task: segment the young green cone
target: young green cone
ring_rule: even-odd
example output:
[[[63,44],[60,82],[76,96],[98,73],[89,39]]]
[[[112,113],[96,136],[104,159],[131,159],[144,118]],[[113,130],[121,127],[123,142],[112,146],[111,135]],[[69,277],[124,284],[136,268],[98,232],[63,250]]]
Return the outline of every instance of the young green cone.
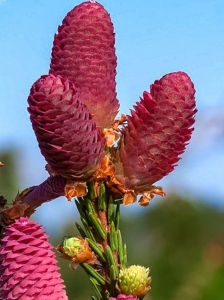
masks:
[[[144,268],[146,267],[135,265],[130,266],[130,267],[123,269],[120,270],[118,281],[119,283],[119,288],[122,294],[135,296],[140,297],[144,296],[151,288],[150,285],[151,281],[151,277],[147,276],[149,275],[149,268]]]

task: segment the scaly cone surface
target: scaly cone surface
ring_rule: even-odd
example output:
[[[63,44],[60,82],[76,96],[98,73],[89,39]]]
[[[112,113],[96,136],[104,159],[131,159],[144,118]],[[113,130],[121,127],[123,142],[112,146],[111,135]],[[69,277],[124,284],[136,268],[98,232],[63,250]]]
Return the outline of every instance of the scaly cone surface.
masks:
[[[26,218],[20,218],[11,225],[6,228],[2,242],[0,253],[0,259],[2,262],[0,268],[0,300],[13,300],[17,299],[26,300],[39,300],[43,299],[54,300],[66,300],[68,299],[65,292],[63,282],[58,271],[57,263],[54,252],[50,249],[54,248],[49,244],[47,235],[43,231],[42,227],[33,221]]]
[[[136,192],[143,192],[148,190],[150,186],[172,171],[180,158],[179,155],[183,153],[193,131],[194,115],[197,111],[195,107],[195,92],[193,84],[189,76],[183,72],[175,72],[163,76],[160,80],[156,80],[150,87],[150,92],[144,92],[143,97],[134,107],[131,111],[131,116],[127,116],[127,124],[122,131],[122,136],[119,145],[115,174],[117,179],[124,184],[127,189],[132,189]]]
[[[111,297],[107,300],[138,300],[138,298],[134,296],[131,295],[119,294],[116,298],[112,297]]]
[[[91,1],[82,3],[71,10],[64,19],[61,26],[59,26],[58,31],[54,38],[50,68],[50,73],[61,75],[69,79],[80,90],[81,100],[85,103],[94,119],[98,127],[110,127],[113,122],[119,108],[119,104],[116,98],[116,84],[115,80],[117,60],[115,53],[115,45],[114,29],[109,15],[102,5],[96,2]]]
[[[68,79],[51,74],[43,76],[33,84],[28,98],[30,118],[32,125],[38,141],[41,152],[50,166],[52,172],[67,178],[85,180],[89,178],[98,168],[104,154],[105,141],[90,114],[87,107],[80,101],[79,93],[72,83]]]

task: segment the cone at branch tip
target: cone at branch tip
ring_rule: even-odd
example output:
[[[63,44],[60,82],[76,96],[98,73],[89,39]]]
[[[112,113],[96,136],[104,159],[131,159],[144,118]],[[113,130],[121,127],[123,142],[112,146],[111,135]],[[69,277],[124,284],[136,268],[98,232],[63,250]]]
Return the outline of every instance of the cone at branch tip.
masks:
[[[138,300],[138,298],[132,295],[119,294],[115,299],[115,297],[111,297],[107,300]]]
[[[62,244],[57,246],[56,249],[59,253],[60,252],[62,257],[71,261],[77,264],[88,262],[86,263],[92,262],[96,260],[96,256],[95,255],[89,246],[88,240],[80,237],[65,237]]]
[[[68,13],[58,28],[58,32],[54,38],[50,68],[50,73],[61,75],[69,79],[80,90],[81,100],[87,106],[97,125],[102,128],[111,126],[118,111],[119,103],[116,97],[116,83],[115,79],[116,73],[117,60],[115,52],[115,39],[114,28],[109,15],[102,5],[94,1],[88,1],[76,6]]]
[[[181,154],[184,152],[193,130],[192,126],[194,123],[194,116],[196,112],[195,103],[195,91],[194,86],[189,76],[183,72],[175,72],[163,76],[160,80],[156,80],[150,87],[150,92],[143,92],[143,96],[136,104],[131,111],[131,115],[127,117],[127,124],[123,127],[115,162],[115,176],[118,181],[122,183],[126,189],[133,190],[138,193],[150,191],[153,184],[171,172],[177,164]]]
[[[32,220],[22,217],[17,220],[6,228],[2,241],[0,253],[0,259],[2,262],[0,268],[0,287],[1,291],[0,296],[1,300],[6,299],[11,300],[23,298],[24,299],[38,299],[61,300],[66,300],[68,299],[65,292],[63,282],[58,271],[57,263],[54,252],[50,249],[54,248],[49,244],[47,235],[43,232],[43,228]]]
[[[50,75],[41,76],[32,86],[28,100],[29,105],[28,110],[30,114],[30,119],[39,144],[41,152],[50,166],[51,170],[54,174],[58,174],[69,179],[78,179],[81,181],[88,179],[98,168],[104,155],[104,148],[106,143],[89,112],[88,108],[80,101],[80,96],[78,91],[75,87],[69,80],[58,75]]]
[[[120,270],[118,278],[119,285],[119,289],[122,294],[131,295],[138,297],[142,297],[143,296],[151,289],[150,285],[151,281],[151,277],[149,277],[149,268],[146,268],[142,266],[136,265],[132,265],[132,266]]]

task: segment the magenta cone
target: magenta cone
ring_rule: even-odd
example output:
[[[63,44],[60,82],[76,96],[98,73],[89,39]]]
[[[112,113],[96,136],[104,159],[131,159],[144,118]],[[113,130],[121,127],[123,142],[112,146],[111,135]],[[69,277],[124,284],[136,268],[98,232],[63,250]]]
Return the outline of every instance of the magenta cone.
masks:
[[[72,83],[67,79],[60,76],[55,76],[51,74],[43,76],[33,84],[28,98],[30,118],[35,133],[38,141],[41,152],[50,166],[52,172],[67,178],[71,178],[81,180],[87,180],[97,170],[104,155],[105,141],[90,114],[87,107],[80,101],[79,93]]]
[[[2,242],[0,253],[0,261],[2,261],[0,268],[0,300],[15,300],[19,299],[24,300],[66,300],[68,299],[65,292],[63,282],[58,271],[57,262],[51,245],[48,241],[48,236],[43,232],[43,228],[33,221],[26,218],[20,218],[11,225],[6,228]]]
[[[138,192],[146,191],[153,184],[162,178],[173,170],[185,149],[186,145],[190,138],[193,130],[192,126],[194,122],[194,114],[196,113],[194,96],[195,92],[193,84],[189,76],[183,72],[175,72],[163,76],[160,80],[156,80],[150,87],[150,92],[144,92],[143,97],[134,107],[131,111],[131,116],[127,116],[127,125],[123,129],[119,147],[118,163],[116,165],[116,175],[119,180],[125,184],[126,188],[133,189]]]
[[[113,122],[119,108],[119,104],[116,98],[116,84],[115,80],[117,60],[115,53],[115,49],[114,45],[115,41],[113,25],[109,15],[102,5],[96,2],[92,2],[88,1],[80,4],[72,9],[63,20],[62,25],[58,27],[58,32],[55,36],[53,45],[50,69],[50,73],[61,75],[69,79],[80,90],[82,102],[86,104],[95,121],[97,126],[104,127],[109,127]]]

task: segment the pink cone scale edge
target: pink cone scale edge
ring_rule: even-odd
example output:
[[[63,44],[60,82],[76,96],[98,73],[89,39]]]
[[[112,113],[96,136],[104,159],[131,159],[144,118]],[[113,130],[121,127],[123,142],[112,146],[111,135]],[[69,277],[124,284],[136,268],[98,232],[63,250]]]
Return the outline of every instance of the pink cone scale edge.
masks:
[[[89,178],[97,169],[104,155],[105,141],[90,114],[87,107],[80,101],[79,93],[72,83],[68,79],[51,74],[42,76],[32,86],[28,99],[30,118],[32,125],[38,141],[41,152],[50,166],[52,172],[67,178],[78,179],[83,180]]]
[[[107,300],[138,300],[138,298],[134,296],[131,295],[119,294],[116,298],[112,297],[111,297]]]
[[[58,32],[54,38],[50,68],[50,73],[61,75],[67,78],[75,84],[76,88],[80,89],[81,101],[86,104],[95,121],[97,126],[102,127],[110,127],[118,111],[119,105],[116,95],[116,84],[115,80],[117,60],[115,53],[115,45],[114,29],[109,15],[102,5],[94,1],[88,1],[76,6],[70,11],[64,19],[61,26],[58,27]]]
[[[124,184],[126,188],[135,190],[137,192],[147,191],[150,186],[172,171],[180,158],[179,155],[183,153],[193,130],[192,126],[194,123],[194,116],[196,112],[194,95],[195,91],[194,86],[189,76],[183,72],[175,72],[163,76],[160,80],[156,80],[150,87],[150,92],[144,92],[143,97],[136,104],[131,111],[131,116],[127,116],[127,124],[122,131],[122,136],[119,145],[119,155],[115,164],[116,168],[116,177]]]
[[[58,271],[59,270],[51,244],[48,241],[48,236],[43,232],[43,228],[33,221],[26,218],[20,218],[11,225],[7,227],[3,238],[0,253],[0,261],[2,261],[0,268],[0,300],[41,300],[45,299],[52,300],[66,300],[68,299],[65,292],[63,282]]]

